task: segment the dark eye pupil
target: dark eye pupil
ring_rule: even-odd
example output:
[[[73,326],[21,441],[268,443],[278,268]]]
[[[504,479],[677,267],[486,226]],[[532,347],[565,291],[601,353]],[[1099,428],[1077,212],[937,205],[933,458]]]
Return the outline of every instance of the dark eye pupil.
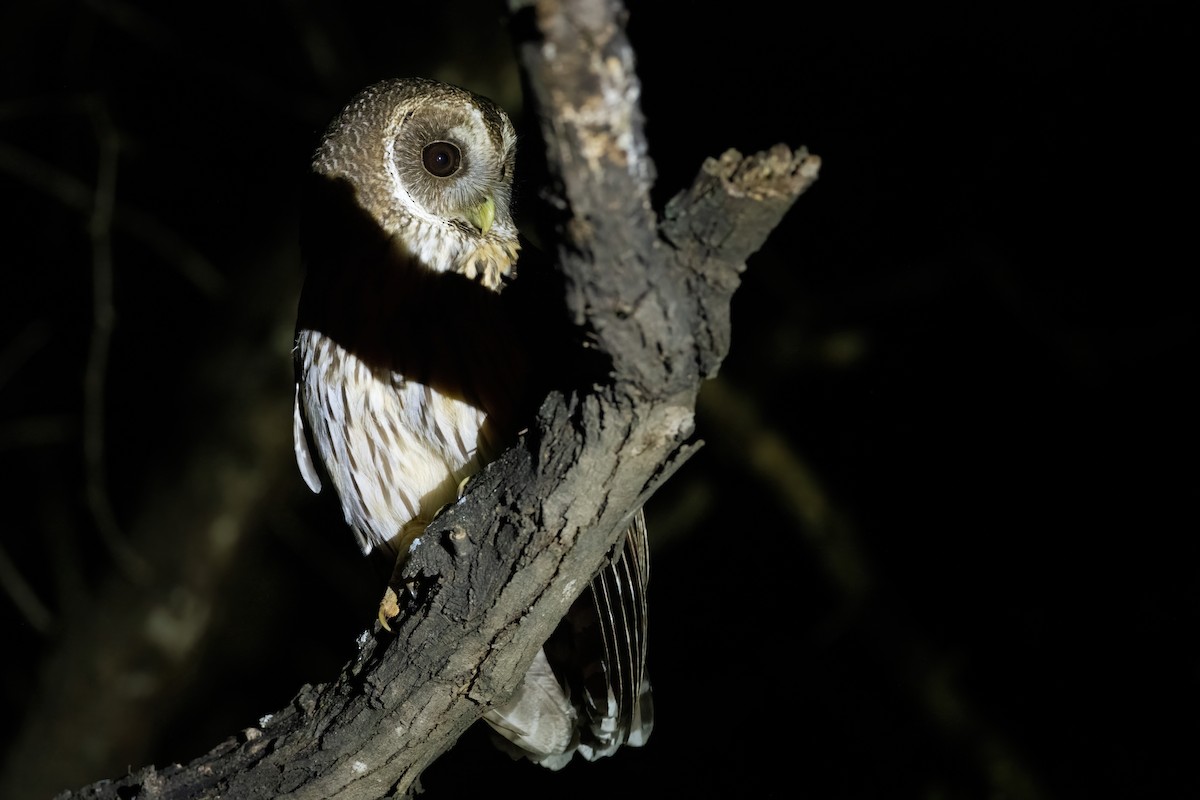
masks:
[[[433,176],[443,178],[448,177],[458,171],[461,161],[461,154],[458,147],[448,142],[442,141],[437,141],[426,146],[423,151],[423,166]]]

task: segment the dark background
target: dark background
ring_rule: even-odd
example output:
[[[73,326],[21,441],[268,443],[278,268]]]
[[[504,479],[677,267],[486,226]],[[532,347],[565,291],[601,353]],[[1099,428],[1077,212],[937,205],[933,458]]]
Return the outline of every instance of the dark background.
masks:
[[[827,3],[787,14],[762,1],[687,10],[639,0],[629,9],[659,204],[688,184],[706,156],[802,143],[824,159],[821,176],[750,263],[734,303],[733,351],[700,404],[699,435],[708,443],[648,506],[654,559],[651,662],[658,724],[649,746],[554,774],[499,756],[475,728],[423,778],[434,798],[496,789],[548,796],[1045,798],[1184,795],[1194,788],[1197,576],[1194,363],[1195,26],[1166,4],[1049,4],[870,9]],[[325,505],[309,495],[290,461],[290,333],[302,272],[296,245],[298,189],[321,128],[354,91],[379,78],[420,74],[460,83],[523,114],[510,41],[497,3],[92,3],[9,3],[0,10],[0,205],[4,275],[0,307],[0,457],[6,512],[0,531],[3,797],[43,797],[147,763],[185,762],[289,701],[302,683],[332,680],[370,618],[381,580]],[[98,175],[114,175],[112,225],[94,214]],[[105,274],[111,274],[112,339],[97,338],[95,303],[106,305]],[[105,489],[115,528],[88,501],[88,485]],[[89,473],[85,443],[104,437]]]

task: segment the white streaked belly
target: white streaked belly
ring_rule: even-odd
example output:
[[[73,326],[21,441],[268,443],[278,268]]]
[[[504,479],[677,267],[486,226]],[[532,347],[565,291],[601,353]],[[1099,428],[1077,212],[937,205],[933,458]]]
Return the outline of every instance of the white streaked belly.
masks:
[[[347,523],[353,528],[364,551],[397,539],[410,520],[428,521],[440,507],[455,500],[459,482],[478,469],[477,450],[479,432],[486,414],[463,401],[448,397],[392,371],[374,370],[320,333],[305,330],[298,341],[302,358],[300,404],[319,459],[324,465],[338,494]],[[324,366],[313,370],[314,359]]]

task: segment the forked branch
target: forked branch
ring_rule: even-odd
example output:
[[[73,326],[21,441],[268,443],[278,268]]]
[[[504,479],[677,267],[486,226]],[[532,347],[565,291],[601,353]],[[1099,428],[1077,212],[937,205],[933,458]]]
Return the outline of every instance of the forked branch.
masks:
[[[705,162],[692,186],[674,198],[659,219],[648,194],[654,176],[643,130],[633,52],[623,30],[624,9],[616,0],[551,0],[513,5],[514,18],[527,37],[518,44],[546,141],[554,205],[561,210],[554,256],[567,288],[564,304],[611,364],[611,376],[585,393],[551,395],[521,441],[474,478],[462,500],[438,516],[407,562],[408,596],[393,632],[364,632],[358,657],[330,684],[303,687],[289,706],[185,766],[145,767],[121,779],[60,795],[60,799],[125,797],[135,787],[140,798],[273,797],[350,799],[410,795],[421,773],[495,702],[507,699],[535,654],[605,557],[635,510],[691,453],[695,400],[702,381],[715,373],[729,346],[729,305],[745,263],[817,174],[818,159],[782,146],[746,158],[734,151]]]

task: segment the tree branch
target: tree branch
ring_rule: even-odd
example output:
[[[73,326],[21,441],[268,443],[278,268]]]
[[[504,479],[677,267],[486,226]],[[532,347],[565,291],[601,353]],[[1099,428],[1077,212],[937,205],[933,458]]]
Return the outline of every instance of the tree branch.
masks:
[[[405,570],[409,590],[393,632],[364,633],[358,657],[333,683],[304,687],[289,706],[185,767],[145,768],[118,781],[100,783],[59,798],[116,798],[135,789],[142,798],[244,797],[359,798],[411,794],[421,773],[493,703],[509,697],[534,655],[605,558],[631,515],[690,453],[695,403],[701,381],[716,372],[729,343],[729,304],[745,262],[817,174],[818,159],[782,146],[747,158],[733,151],[706,162],[690,189],[673,199],[660,222],[648,198],[653,172],[643,132],[633,54],[622,27],[623,8],[613,0],[572,0],[514,7],[532,34],[519,45],[543,125],[558,221],[556,259],[567,285],[566,305],[611,364],[611,379],[582,395],[551,394],[521,442],[473,478],[463,499],[441,513],[414,547]]]

